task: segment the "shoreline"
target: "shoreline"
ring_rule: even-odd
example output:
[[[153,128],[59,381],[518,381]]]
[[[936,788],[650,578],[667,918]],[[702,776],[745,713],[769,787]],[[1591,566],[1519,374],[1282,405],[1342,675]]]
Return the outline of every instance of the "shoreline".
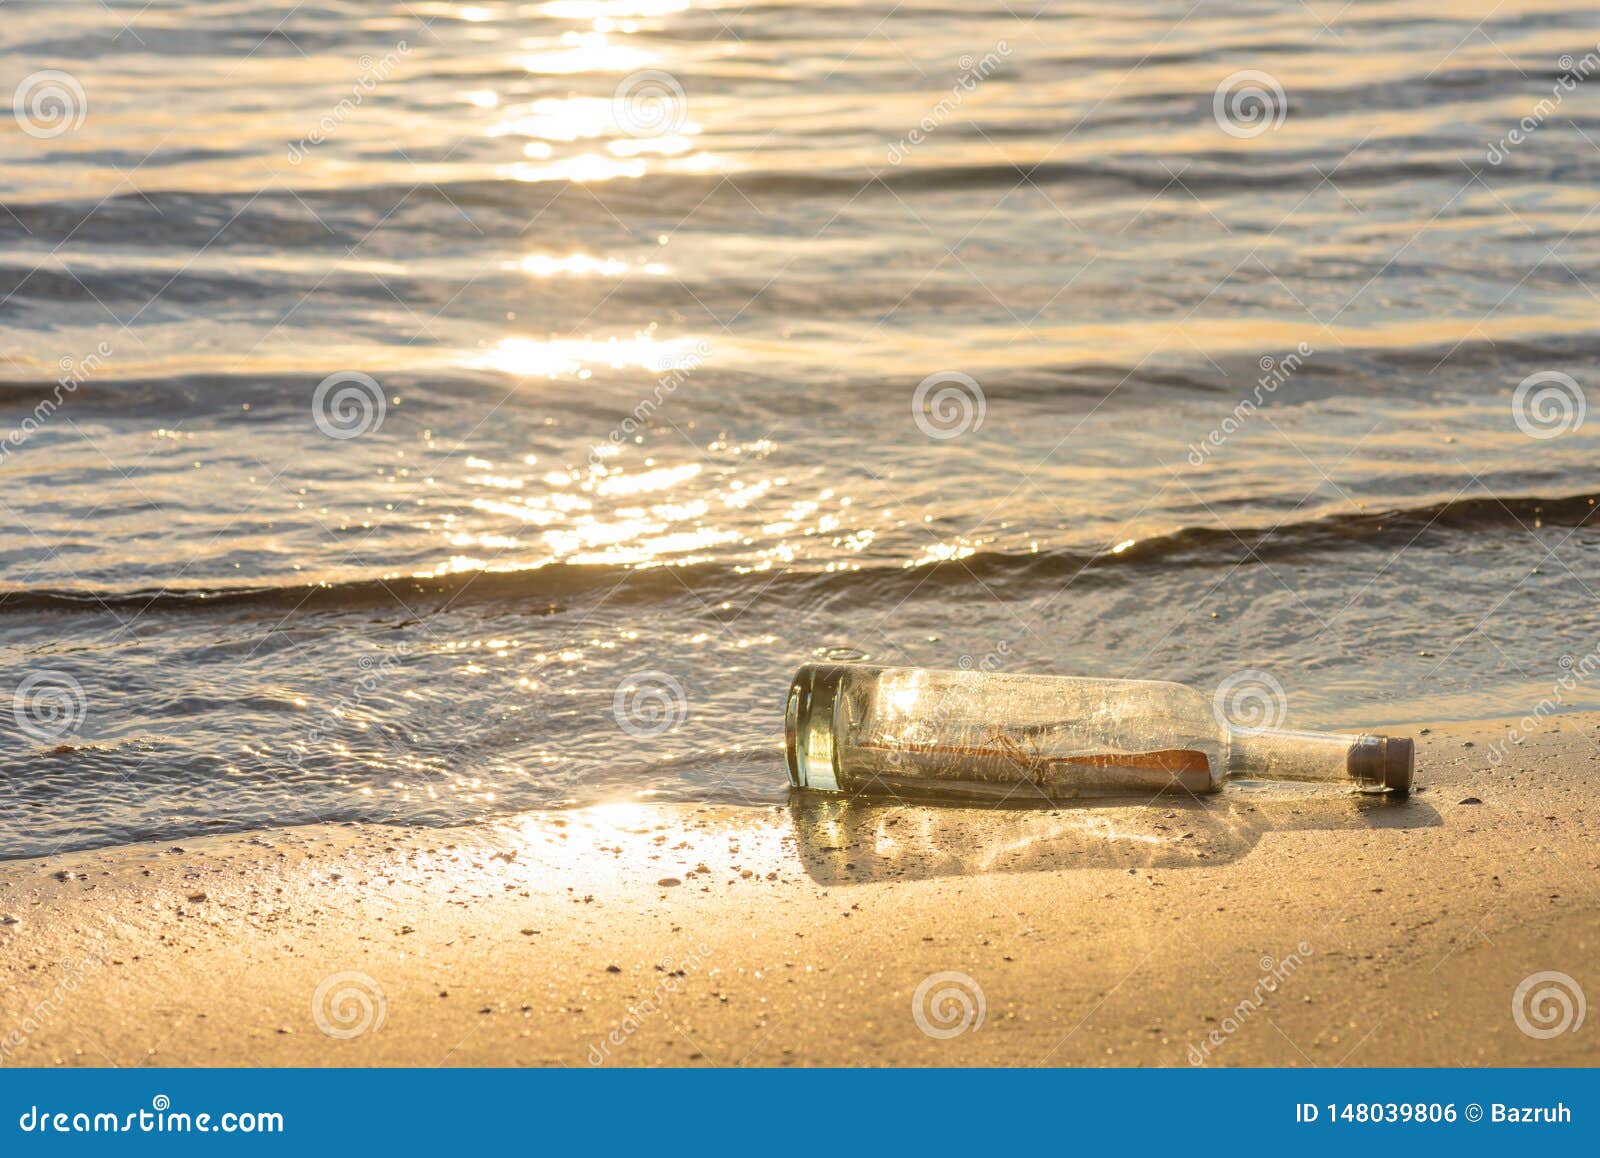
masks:
[[[1481,1065],[1600,1064],[1600,1020],[1546,1037],[1523,1031],[1512,996],[1534,974],[1558,973],[1600,996],[1600,850],[1593,802],[1600,775],[1600,713],[1551,716],[1495,769],[1484,755],[1518,720],[1439,725],[1418,733],[1417,793],[1403,802],[1302,786],[1237,786],[1208,799],[1029,810],[851,803],[808,796],[778,807],[610,805],[524,816],[463,829],[317,826],[128,846],[0,864],[0,1065]]]

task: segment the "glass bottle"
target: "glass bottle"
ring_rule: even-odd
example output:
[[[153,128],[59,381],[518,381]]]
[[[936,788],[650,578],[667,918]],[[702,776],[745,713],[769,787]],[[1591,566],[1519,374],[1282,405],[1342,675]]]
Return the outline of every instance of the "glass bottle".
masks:
[[[1147,795],[1170,791],[1199,794],[1217,790],[1230,775],[1410,792],[1414,759],[1414,743],[1407,738],[1256,729],[1230,724],[1207,696],[1182,684],[1154,681],[1074,678],[951,670],[820,664],[801,667],[791,684],[786,713],[786,752],[791,781],[796,787],[853,794],[937,794],[973,798],[1048,801],[1090,796]]]

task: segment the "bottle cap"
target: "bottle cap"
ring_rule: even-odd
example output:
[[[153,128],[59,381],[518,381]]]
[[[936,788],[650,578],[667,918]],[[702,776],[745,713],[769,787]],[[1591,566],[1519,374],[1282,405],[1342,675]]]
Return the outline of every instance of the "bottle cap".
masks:
[[[1383,775],[1385,787],[1399,794],[1409,794],[1412,786],[1414,767],[1414,740],[1404,737],[1384,737],[1382,741],[1383,757]]]
[[[1347,767],[1350,778],[1372,786],[1381,786],[1398,794],[1408,794],[1411,790],[1414,768],[1414,742],[1410,738],[1370,735],[1362,737],[1350,748]]]

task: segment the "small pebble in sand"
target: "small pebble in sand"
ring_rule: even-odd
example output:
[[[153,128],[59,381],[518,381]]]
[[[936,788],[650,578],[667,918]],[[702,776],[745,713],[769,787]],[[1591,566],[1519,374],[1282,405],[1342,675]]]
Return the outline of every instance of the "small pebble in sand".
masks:
[[[187,895],[187,901],[194,903],[199,903],[207,901],[208,897],[204,891],[192,893]]]
[[[681,878],[673,877],[665,877],[660,879],[656,882],[659,887],[676,887],[682,884]]]
[[[607,964],[606,971],[609,973],[621,973],[622,969],[618,964]]]
[[[1469,796],[1457,802],[1462,805],[1478,805],[1484,803],[1481,799],[1474,796]]]

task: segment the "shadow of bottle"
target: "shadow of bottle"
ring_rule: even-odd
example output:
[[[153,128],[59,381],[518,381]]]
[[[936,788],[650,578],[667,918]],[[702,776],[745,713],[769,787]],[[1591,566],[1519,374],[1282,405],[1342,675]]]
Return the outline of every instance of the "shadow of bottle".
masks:
[[[848,798],[798,790],[791,793],[790,808],[800,858],[807,873],[820,884],[833,885],[1005,872],[1052,871],[1084,867],[1104,868],[1207,867],[1244,857],[1267,831],[1437,827],[1441,822],[1438,812],[1415,797],[1401,798],[1294,784],[1238,781],[1215,795],[1084,802],[1068,807],[977,807]]]

